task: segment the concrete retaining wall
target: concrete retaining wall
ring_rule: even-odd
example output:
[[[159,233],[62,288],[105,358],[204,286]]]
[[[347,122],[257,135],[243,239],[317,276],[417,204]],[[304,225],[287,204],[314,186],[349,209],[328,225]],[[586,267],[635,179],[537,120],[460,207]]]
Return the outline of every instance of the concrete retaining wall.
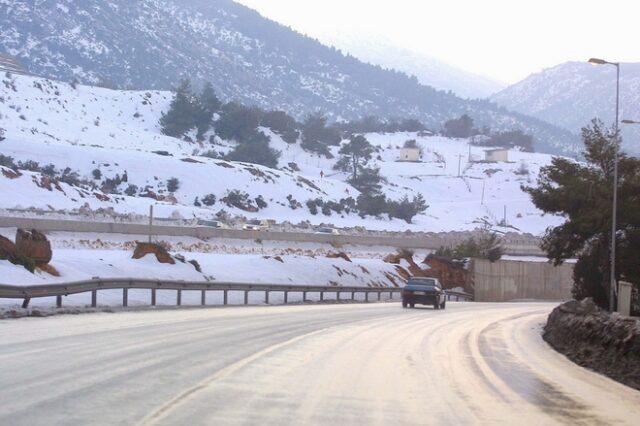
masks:
[[[565,264],[555,267],[549,263],[514,261],[499,261],[492,263],[487,260],[475,259],[473,263],[473,272],[475,284],[475,300],[482,302],[502,302],[520,299],[557,300],[559,301],[571,299],[573,264]]]
[[[339,245],[349,244],[371,246],[385,246],[397,248],[416,249],[436,249],[442,246],[454,246],[465,238],[463,235],[449,236],[444,233],[440,236],[421,236],[411,235],[401,236],[329,235],[295,232],[269,231],[265,232],[234,229],[219,229],[207,227],[195,227],[157,224],[150,228],[147,224],[135,223],[109,222],[10,217],[0,217],[0,227],[13,227],[27,229],[36,229],[40,231],[111,233],[134,235],[172,236],[176,237],[217,238],[274,241],[328,243]],[[523,236],[512,240],[505,241],[506,253],[512,255],[542,255],[537,239]]]

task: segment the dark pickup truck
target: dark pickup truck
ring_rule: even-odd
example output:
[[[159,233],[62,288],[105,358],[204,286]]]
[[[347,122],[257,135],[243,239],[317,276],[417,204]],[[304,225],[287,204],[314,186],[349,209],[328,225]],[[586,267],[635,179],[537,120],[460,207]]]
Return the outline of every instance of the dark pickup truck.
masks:
[[[434,278],[423,278],[413,277],[408,280],[407,284],[402,291],[402,304],[403,308],[409,307],[414,308],[415,304],[430,305],[434,307],[434,309],[445,309],[446,305],[446,294],[438,280]]]

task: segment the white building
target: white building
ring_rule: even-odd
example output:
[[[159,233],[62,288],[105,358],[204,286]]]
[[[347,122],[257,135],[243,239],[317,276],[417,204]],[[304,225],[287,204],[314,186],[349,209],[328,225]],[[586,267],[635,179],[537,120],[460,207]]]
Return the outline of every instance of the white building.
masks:
[[[499,148],[495,149],[485,150],[485,162],[508,162],[508,154],[509,150],[504,148]]]
[[[418,148],[401,148],[400,153],[400,157],[398,161],[403,162],[421,162],[421,150]]]

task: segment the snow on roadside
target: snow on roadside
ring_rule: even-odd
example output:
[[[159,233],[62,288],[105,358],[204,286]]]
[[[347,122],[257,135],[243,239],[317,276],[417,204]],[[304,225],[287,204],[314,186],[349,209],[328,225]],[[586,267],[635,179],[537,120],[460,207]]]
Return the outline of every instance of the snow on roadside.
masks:
[[[275,246],[271,255],[255,254],[196,252],[172,253],[184,255],[187,260],[196,260],[202,268],[202,273],[198,272],[192,264],[178,262],[174,265],[161,264],[150,254],[139,260],[132,259],[132,250],[84,248],[54,249],[54,257],[51,264],[61,275],[56,277],[40,271],[32,274],[20,266],[13,265],[7,261],[0,261],[0,283],[19,286],[69,282],[102,278],[138,278],[183,281],[280,284],[372,287],[394,287],[403,283],[394,266],[383,262],[380,258],[353,258],[350,262],[340,258],[329,258],[325,256],[288,254],[277,255]],[[99,291],[100,304],[117,305],[122,303],[122,292],[117,290]],[[130,305],[149,305],[149,290],[131,290],[129,296]],[[90,303],[90,294],[66,296],[63,305],[82,306]],[[158,291],[158,304],[176,304],[176,291]],[[183,297],[184,304],[200,304],[200,292],[186,292]],[[55,298],[42,298],[31,301],[37,306],[52,306],[55,302]],[[230,303],[243,303],[242,293],[232,292]],[[221,293],[213,291],[209,295],[211,303],[221,303]],[[251,303],[261,303],[265,295],[251,294]],[[0,305],[14,305],[15,301],[0,298]],[[282,294],[276,293],[271,300],[275,303],[282,300]],[[292,294],[291,301],[299,301],[301,295]],[[317,300],[318,296],[309,294],[309,300]]]

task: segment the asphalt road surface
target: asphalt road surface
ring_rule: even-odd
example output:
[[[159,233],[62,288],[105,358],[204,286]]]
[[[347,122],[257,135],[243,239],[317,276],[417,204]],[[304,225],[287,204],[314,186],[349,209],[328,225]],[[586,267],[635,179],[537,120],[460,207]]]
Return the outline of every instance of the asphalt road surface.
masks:
[[[540,338],[540,328],[553,304],[511,304],[449,303],[445,311],[401,308],[398,303],[379,304],[217,308],[93,314],[0,321],[0,425],[84,425],[88,424],[157,425],[403,425],[516,424],[520,425],[577,424],[637,424],[640,417],[640,393],[580,367],[550,349]]]

